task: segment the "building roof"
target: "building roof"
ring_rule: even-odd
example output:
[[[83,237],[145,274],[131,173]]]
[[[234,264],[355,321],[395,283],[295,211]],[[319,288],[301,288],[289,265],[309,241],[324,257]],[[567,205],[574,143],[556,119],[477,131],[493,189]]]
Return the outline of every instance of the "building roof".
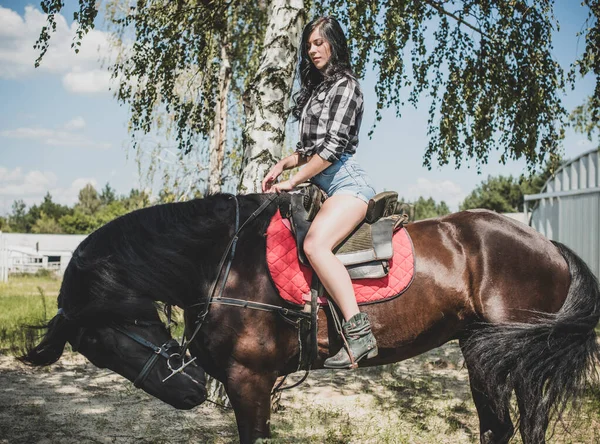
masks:
[[[578,156],[562,165],[551,178],[547,180],[540,193],[524,196],[525,201],[536,201],[544,198],[596,193],[600,193],[600,166],[599,162],[600,154],[600,148],[595,148]]]

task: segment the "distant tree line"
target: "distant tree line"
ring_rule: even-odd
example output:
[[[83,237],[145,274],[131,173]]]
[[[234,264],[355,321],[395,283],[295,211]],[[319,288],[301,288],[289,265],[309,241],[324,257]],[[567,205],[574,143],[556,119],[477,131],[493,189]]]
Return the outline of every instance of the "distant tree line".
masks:
[[[479,208],[487,209],[501,213],[509,213],[522,212],[524,208],[524,195],[540,193],[548,179],[555,173],[562,163],[561,158],[552,162],[548,162],[540,173],[529,175],[531,176],[522,175],[518,177],[501,175],[497,176],[490,176],[479,184],[463,201],[459,206],[460,211]],[[415,221],[425,219],[442,216],[451,213],[448,205],[443,201],[438,203],[432,198],[419,197],[416,201],[410,203],[413,208]]]
[[[136,189],[132,189],[128,195],[117,196],[114,190],[108,182],[99,193],[90,183],[80,190],[77,202],[71,207],[54,202],[51,193],[47,192],[41,204],[31,206],[28,210],[24,200],[17,200],[13,202],[11,212],[7,217],[0,217],[0,230],[7,232],[35,233],[74,234],[87,234],[114,219],[131,211],[150,205],[150,197],[147,192]],[[169,201],[169,196],[163,193],[159,197],[159,201]]]
[[[7,217],[0,217],[0,230],[5,232],[87,234],[114,219],[131,211],[146,207],[152,204],[173,202],[176,198],[176,194],[163,189],[159,194],[157,199],[151,201],[149,193],[133,188],[128,195],[118,196],[108,182],[99,193],[90,183],[80,190],[77,203],[70,207],[54,202],[49,191],[45,196],[42,203],[32,206],[27,210],[24,200],[17,200],[13,202],[11,214]],[[560,166],[560,161],[546,165],[542,172],[529,176],[490,176],[479,184],[464,200],[459,206],[460,210],[483,208],[502,213],[519,212],[523,211],[524,195],[539,193],[546,182]],[[447,215],[451,212],[445,201],[436,202],[433,198],[421,196],[411,203],[414,221]]]
[[[536,194],[541,192],[546,182],[558,169],[563,162],[560,158],[552,162],[548,162],[540,173],[529,176],[522,175],[518,177],[508,176],[488,176],[487,180],[482,181],[465,199],[460,205],[459,210],[463,210],[479,208],[483,208],[495,211],[501,213],[507,213],[522,212],[524,208],[524,196],[528,194]]]

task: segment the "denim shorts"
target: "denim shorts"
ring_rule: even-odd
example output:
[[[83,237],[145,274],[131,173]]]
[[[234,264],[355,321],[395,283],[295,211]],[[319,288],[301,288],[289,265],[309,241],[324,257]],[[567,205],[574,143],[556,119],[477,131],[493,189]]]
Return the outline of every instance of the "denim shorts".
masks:
[[[341,158],[324,170],[313,177],[310,181],[318,186],[327,193],[328,196],[345,194],[354,196],[360,199],[366,203],[376,194],[374,187],[368,175],[353,158],[351,154],[342,154]]]

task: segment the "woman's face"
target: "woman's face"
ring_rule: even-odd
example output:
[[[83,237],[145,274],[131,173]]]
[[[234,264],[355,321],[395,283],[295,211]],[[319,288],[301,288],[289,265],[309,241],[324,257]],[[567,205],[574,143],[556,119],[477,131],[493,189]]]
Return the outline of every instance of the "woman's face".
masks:
[[[307,44],[307,52],[312,62],[317,69],[322,70],[327,64],[331,56],[331,48],[329,42],[322,37],[319,28],[316,28],[309,36]]]

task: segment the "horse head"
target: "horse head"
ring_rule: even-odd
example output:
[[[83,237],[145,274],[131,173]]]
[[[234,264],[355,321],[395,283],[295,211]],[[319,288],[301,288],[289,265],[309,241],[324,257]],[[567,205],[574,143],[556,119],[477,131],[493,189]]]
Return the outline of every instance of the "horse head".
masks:
[[[41,342],[22,357],[23,361],[33,365],[49,365],[57,361],[63,353],[66,342],[100,368],[107,368],[123,376],[151,395],[179,409],[190,409],[202,403],[206,399],[205,376],[204,370],[186,358],[179,345],[159,318],[155,299],[144,296],[150,293],[147,281],[141,289],[134,269],[117,260],[99,247],[96,232],[83,242],[76,251],[64,274],[58,301],[59,311],[47,326],[47,331]]]
[[[171,337],[169,330],[159,321],[136,321],[120,324],[111,324],[97,327],[89,326],[79,327],[70,341],[74,350],[84,355],[91,363],[100,368],[107,368],[121,375],[151,395],[179,409],[190,409],[206,401],[206,383],[204,370],[198,366],[188,357],[182,356],[182,350],[177,341]]]
[[[73,349],[86,357],[91,363],[100,368],[107,368],[121,375],[149,394],[179,409],[190,409],[206,401],[205,371],[183,354],[180,346],[154,312],[154,319],[144,320],[136,319],[132,321],[123,320],[106,322],[101,314],[95,319],[68,317],[61,308],[58,313],[48,324],[46,333],[41,342],[20,359],[26,363],[37,366],[49,365],[57,361],[63,353],[66,342],[70,343]]]

